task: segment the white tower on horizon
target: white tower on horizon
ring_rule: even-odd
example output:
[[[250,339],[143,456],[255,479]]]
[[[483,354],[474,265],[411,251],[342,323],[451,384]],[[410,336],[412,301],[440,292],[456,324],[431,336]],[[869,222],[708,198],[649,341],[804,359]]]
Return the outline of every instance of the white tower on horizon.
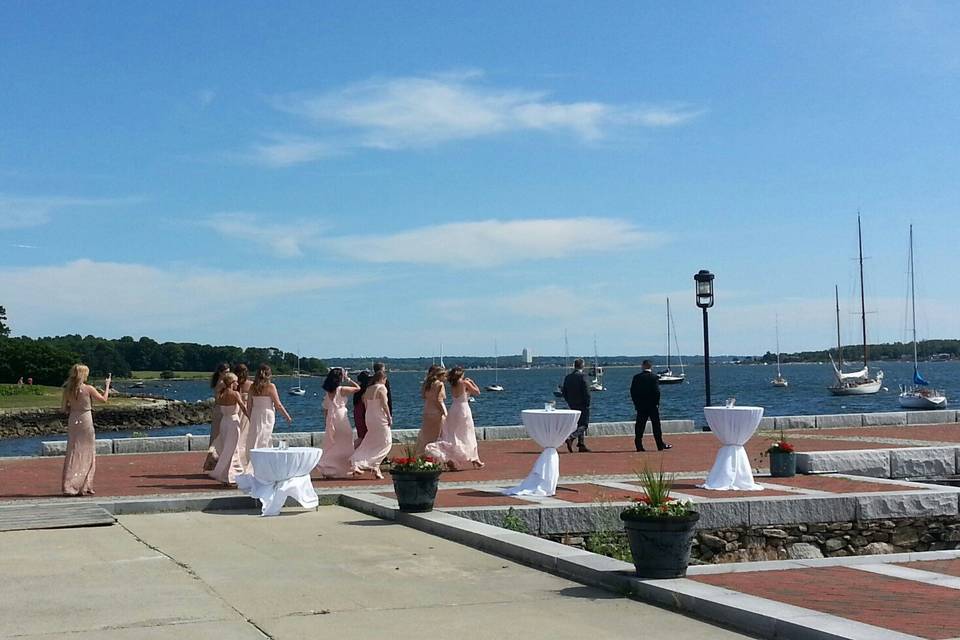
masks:
[[[533,360],[533,356],[532,351],[525,347],[522,351],[522,357],[524,364],[528,365],[532,364]]]

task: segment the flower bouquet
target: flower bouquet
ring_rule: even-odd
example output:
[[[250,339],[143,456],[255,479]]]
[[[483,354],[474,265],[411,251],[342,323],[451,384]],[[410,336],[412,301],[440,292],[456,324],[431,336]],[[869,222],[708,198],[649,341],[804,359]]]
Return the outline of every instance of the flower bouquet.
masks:
[[[391,458],[389,471],[392,477],[395,493],[400,511],[413,513],[432,511],[442,470],[442,465],[430,456],[415,453],[409,445],[405,449],[405,455]]]
[[[795,475],[796,471],[796,449],[794,445],[788,442],[782,429],[781,429],[778,436],[766,450],[764,453],[770,457],[770,472],[772,477],[791,477]]]

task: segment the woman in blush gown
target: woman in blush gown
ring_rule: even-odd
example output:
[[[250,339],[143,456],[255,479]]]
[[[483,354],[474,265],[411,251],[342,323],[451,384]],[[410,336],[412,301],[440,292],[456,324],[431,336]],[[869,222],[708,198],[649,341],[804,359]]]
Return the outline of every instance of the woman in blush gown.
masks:
[[[322,455],[317,467],[323,478],[347,477],[351,468],[350,459],[354,452],[353,435],[346,404],[347,398],[359,390],[359,385],[349,378],[345,370],[341,368],[333,368],[328,374],[322,386],[325,391],[323,405],[326,413]]]
[[[250,398],[250,390],[254,382],[249,379],[249,370],[246,364],[241,363],[234,366],[232,370],[237,376],[237,380],[238,390],[241,395],[246,406],[252,409]],[[241,413],[240,418],[241,422],[238,442],[237,447],[237,454],[242,468],[246,469],[249,464],[249,459],[247,445],[247,435],[250,424],[250,419],[245,415]]]
[[[384,458],[390,453],[392,442],[392,416],[389,408],[386,383],[387,376],[383,370],[373,374],[371,381],[362,398],[365,409],[365,417],[367,432],[359,446],[354,452],[350,460],[351,465],[350,476],[360,477],[364,471],[372,471],[377,480],[383,478],[379,468]]]
[[[86,365],[76,364],[71,367],[69,376],[63,387],[62,406],[63,410],[68,413],[68,436],[66,452],[62,474],[62,490],[65,496],[94,495],[93,482],[96,468],[95,459],[96,448],[94,427],[92,416],[92,400],[108,402],[111,384],[111,374],[106,377],[103,395],[94,387],[86,383],[90,371]]]
[[[294,421],[281,402],[276,386],[272,382],[272,368],[266,364],[261,364],[250,389],[250,412],[249,427],[247,431],[245,447],[247,455],[247,460],[244,464],[245,473],[252,473],[252,466],[249,462],[249,451],[258,448],[269,448],[272,434],[275,424],[276,409],[283,415],[288,424]]]
[[[356,438],[353,445],[355,449],[360,446],[367,432],[367,428],[365,420],[365,405],[364,396],[366,389],[371,385],[371,376],[369,372],[364,370],[357,375],[357,381],[359,385],[359,389],[353,396],[353,409],[354,423],[356,431]]]
[[[443,367],[431,366],[421,388],[421,393],[424,403],[422,425],[417,437],[416,448],[417,456],[424,453],[426,445],[437,440],[440,435],[447,413],[445,402],[446,395],[444,384],[446,377],[446,371]]]
[[[468,398],[481,394],[479,388],[471,379],[464,377],[464,367],[456,366],[450,372],[448,378],[451,385],[452,403],[439,440],[426,445],[426,453],[445,465],[451,470],[461,470],[469,466],[478,469],[483,468],[484,464],[479,458],[473,418]]]
[[[218,461],[221,447],[220,430],[221,409],[216,400],[219,393],[222,388],[222,377],[231,370],[228,364],[222,363],[217,368],[212,375],[210,381],[210,387],[213,393],[214,403],[212,409],[212,414],[211,427],[208,446],[208,452],[203,464],[202,471],[212,471],[215,467]]]
[[[217,401],[221,408],[220,434],[222,446],[216,467],[208,474],[213,478],[225,484],[234,484],[237,475],[243,474],[244,470],[240,462],[238,448],[241,420],[240,416],[241,412],[249,418],[249,410],[243,400],[243,395],[238,391],[237,376],[233,373],[226,373],[223,377],[223,388],[218,396]]]

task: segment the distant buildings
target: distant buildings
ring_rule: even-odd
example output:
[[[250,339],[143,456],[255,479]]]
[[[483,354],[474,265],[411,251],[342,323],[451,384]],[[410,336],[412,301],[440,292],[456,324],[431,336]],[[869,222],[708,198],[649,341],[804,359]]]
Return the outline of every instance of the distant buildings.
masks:
[[[531,351],[527,348],[523,348],[522,353],[522,360],[525,365],[531,365],[533,361],[533,355]]]

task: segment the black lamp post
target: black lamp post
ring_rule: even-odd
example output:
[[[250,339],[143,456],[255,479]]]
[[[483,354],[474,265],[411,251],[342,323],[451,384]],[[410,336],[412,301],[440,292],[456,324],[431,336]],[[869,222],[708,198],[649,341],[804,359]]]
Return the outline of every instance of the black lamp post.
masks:
[[[711,406],[710,376],[710,365],[708,315],[707,309],[714,305],[714,290],[713,283],[715,276],[707,270],[700,270],[694,277],[696,289],[696,305],[703,311],[704,363],[705,389],[705,406]],[[709,431],[709,425],[704,429]]]

